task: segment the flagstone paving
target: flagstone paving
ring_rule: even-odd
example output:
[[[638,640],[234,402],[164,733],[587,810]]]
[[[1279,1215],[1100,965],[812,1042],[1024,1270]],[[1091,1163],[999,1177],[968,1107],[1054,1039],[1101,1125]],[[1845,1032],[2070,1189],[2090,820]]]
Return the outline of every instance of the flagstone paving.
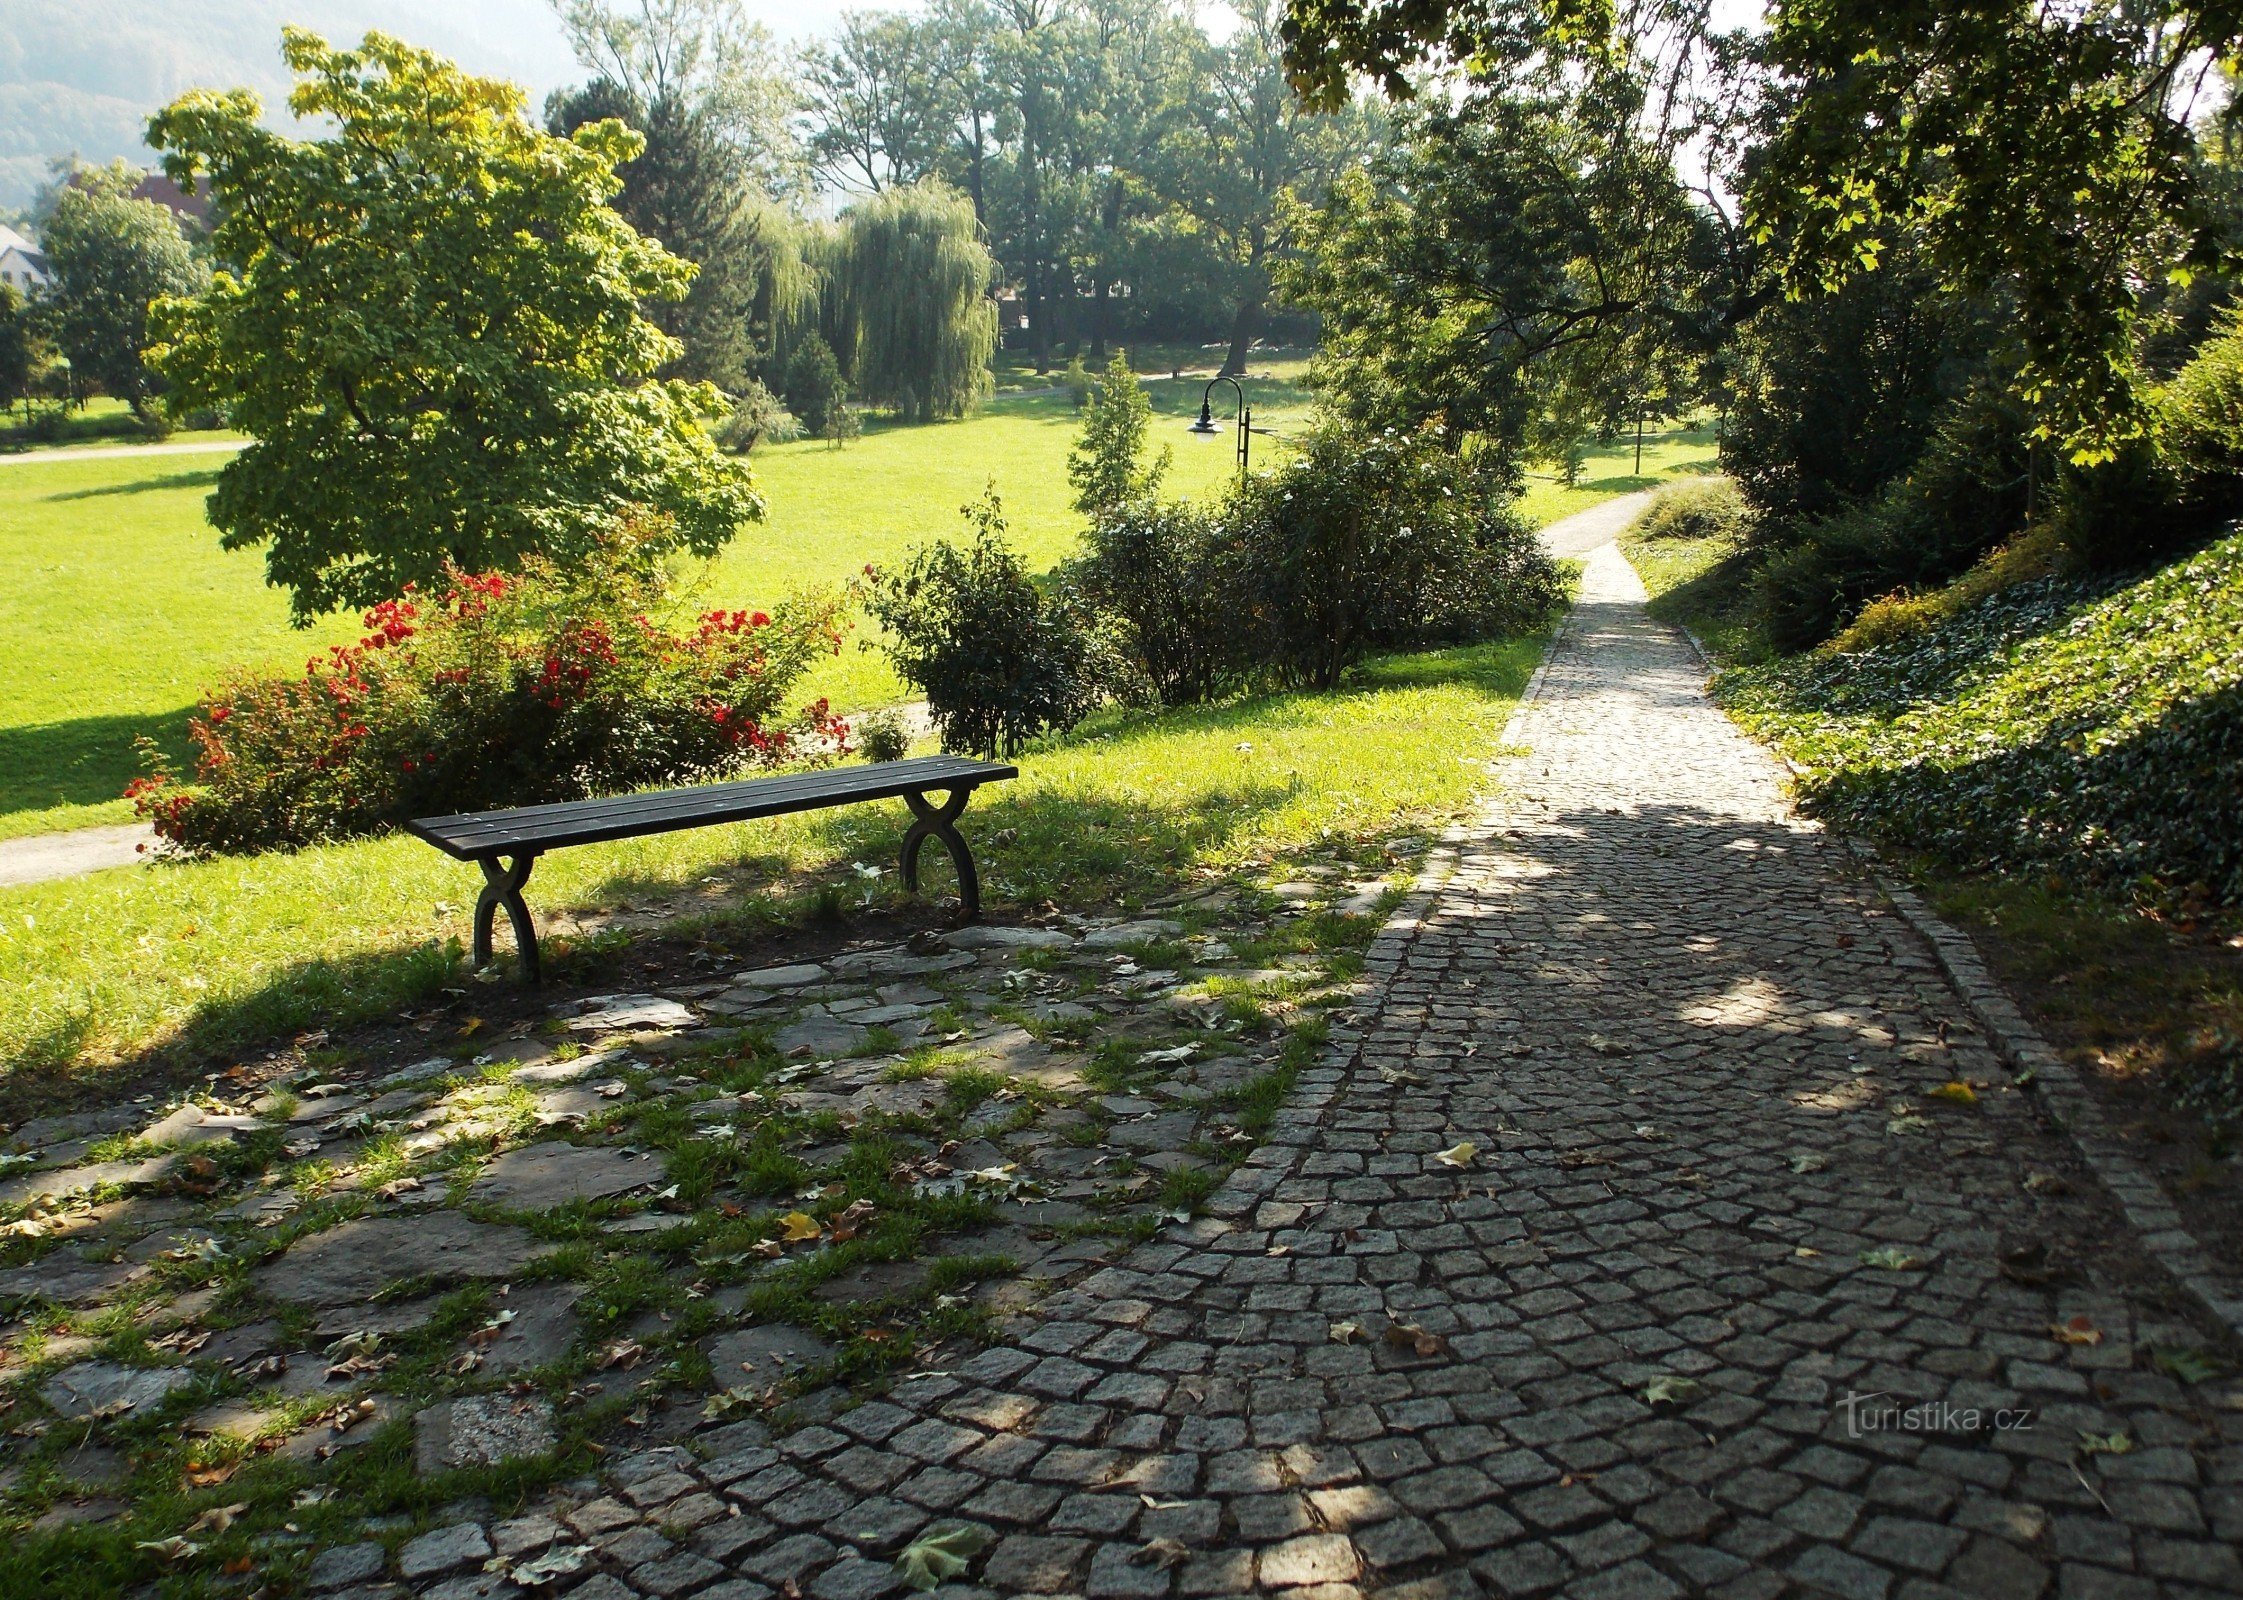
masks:
[[[474,1055],[294,1068],[269,1100],[24,1130],[2,1367],[34,1468],[5,1481],[53,1525],[125,1515],[124,1474],[154,1472],[172,1423],[235,1464],[250,1439],[318,1478],[372,1441],[428,1478],[559,1448],[594,1470],[528,1496],[350,1520],[317,1488],[253,1548],[261,1572],[325,1598],[843,1600],[900,1592],[899,1555],[949,1574],[951,1596],[1489,1595],[2192,1596],[2243,1592],[2243,1391],[2207,1370],[2216,1336],[2143,1256],[2031,1091],[2011,1082],[1918,942],[1836,844],[1790,816],[1774,767],[1706,702],[1687,644],[1645,617],[1632,573],[1604,547],[1478,815],[1358,960],[1364,934],[1398,898],[1375,863],[1332,858],[1140,916],[879,942],[568,1003]],[[1393,840],[1383,865],[1414,862],[1423,841]],[[165,1126],[170,1154],[126,1135]]]

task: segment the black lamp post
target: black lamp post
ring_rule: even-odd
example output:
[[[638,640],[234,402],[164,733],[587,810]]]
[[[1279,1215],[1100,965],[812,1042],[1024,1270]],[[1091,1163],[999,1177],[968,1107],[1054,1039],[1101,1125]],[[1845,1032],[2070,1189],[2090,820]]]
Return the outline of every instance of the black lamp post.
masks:
[[[1249,463],[1250,439],[1253,431],[1251,410],[1247,407],[1242,387],[1237,380],[1226,375],[1219,375],[1205,386],[1200,416],[1187,430],[1197,435],[1211,437],[1219,435],[1220,429],[1212,414],[1211,403],[1212,392],[1218,384],[1228,384],[1235,391],[1236,452],[1242,483],[1246,477]]]

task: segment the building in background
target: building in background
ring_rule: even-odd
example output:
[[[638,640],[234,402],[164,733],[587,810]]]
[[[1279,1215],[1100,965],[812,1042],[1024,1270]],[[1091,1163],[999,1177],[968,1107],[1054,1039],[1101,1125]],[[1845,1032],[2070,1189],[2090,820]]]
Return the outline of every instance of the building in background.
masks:
[[[13,229],[0,223],[0,282],[5,282],[26,297],[47,283],[48,276],[43,257],[31,241]]]

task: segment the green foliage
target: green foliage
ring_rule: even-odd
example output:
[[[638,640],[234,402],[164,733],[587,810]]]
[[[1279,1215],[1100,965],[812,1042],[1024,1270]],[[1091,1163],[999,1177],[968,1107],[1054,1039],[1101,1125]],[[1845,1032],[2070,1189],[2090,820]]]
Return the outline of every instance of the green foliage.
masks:
[[[1509,474],[1458,459],[1427,435],[1367,434],[1327,424],[1309,435],[1283,468],[1248,479],[1224,509],[1228,601],[1250,636],[1249,650],[1279,682],[1329,688],[1370,650],[1489,638],[1539,628],[1564,599],[1560,575],[1530,530],[1507,511]]]
[[[717,108],[670,94],[651,101],[605,77],[580,89],[552,97],[547,106],[547,126],[559,137],[612,117],[641,134],[641,153],[617,167],[620,187],[610,204],[632,227],[697,268],[683,297],[651,300],[644,311],[682,347],[673,367],[677,374],[735,391],[771,350],[775,322],[784,319],[810,291],[796,222],[762,195],[753,180],[748,151],[729,133]]]
[[[715,428],[714,437],[722,448],[735,454],[748,454],[761,442],[785,443],[803,436],[801,424],[760,380],[749,378],[743,382],[728,414]]]
[[[845,402],[834,407],[829,415],[821,436],[833,449],[844,448],[862,436],[862,416],[856,408]]]
[[[855,391],[866,401],[914,422],[963,416],[992,392],[988,366],[996,341],[996,308],[989,294],[999,274],[969,200],[943,185],[892,189],[852,206],[842,218],[835,286],[841,323],[846,329]]]
[[[1161,705],[1174,706],[1207,700],[1252,675],[1252,631],[1235,603],[1226,523],[1189,504],[1161,505],[1141,496],[1096,515],[1085,537],[1085,555],[1065,568],[1066,578],[1096,614],[1119,630],[1119,650]]]
[[[1157,495],[1173,456],[1167,445],[1151,463],[1142,461],[1153,414],[1150,401],[1128,363],[1126,352],[1116,351],[1101,380],[1091,385],[1081,434],[1069,458],[1068,477],[1076,492],[1075,507],[1093,518]]]
[[[892,708],[872,713],[857,720],[852,728],[859,750],[869,761],[882,762],[900,760],[908,753],[911,741],[910,736],[899,713]]]
[[[1357,425],[1412,430],[1429,423],[1547,455],[1585,433],[1631,423],[1638,407],[1691,389],[1695,363],[1715,342],[1707,227],[1662,150],[1632,132],[1632,109],[1586,96],[1487,90],[1446,109],[1415,113],[1397,146],[1337,180],[1323,207],[1289,215],[1300,253],[1278,269],[1284,292],[1320,312],[1325,343],[1315,376],[1335,411]]]
[[[1651,540],[1717,540],[1733,543],[1741,539],[1749,528],[1753,513],[1733,481],[1721,476],[1684,481],[1661,490],[1634,528],[1635,536]]]
[[[1922,632],[1852,656],[1815,655],[1723,676],[1720,692],[1747,725],[1770,737],[1798,767],[1805,803],[1833,822],[1976,869],[2062,873],[2070,881],[2152,901],[2243,904],[2243,657],[2232,644],[2243,624],[2243,534],[2127,585],[2051,577],[2006,589]]]
[[[32,319],[22,297],[12,284],[0,284],[0,410],[12,407],[29,396],[36,360],[36,338]]]
[[[884,645],[902,677],[925,695],[946,749],[1008,757],[1034,736],[1073,727],[1097,702],[1098,686],[1091,643],[1080,621],[1064,603],[1042,592],[1006,540],[1001,506],[993,489],[964,510],[974,532],[964,547],[943,540],[916,550],[900,570],[875,576],[867,607],[890,635]]]
[[[1984,367],[1995,330],[1993,318],[1974,304],[1943,293],[1916,251],[1886,250],[1879,270],[1850,280],[1835,293],[1771,302],[1740,329],[1724,353],[1730,391],[1721,444],[1721,463],[1751,503],[1776,525],[1793,525],[1833,514],[1848,504],[1873,496],[1914,467],[1946,411]]]
[[[782,389],[787,406],[809,436],[824,438],[836,411],[846,409],[848,388],[833,350],[819,333],[809,332],[793,352],[787,364]]]
[[[639,313],[640,302],[682,295],[693,269],[640,236],[607,207],[616,164],[639,153],[640,140],[615,122],[592,123],[562,141],[525,121],[519,92],[376,33],[351,52],[291,29],[283,53],[303,81],[290,103],[298,115],[339,125],[334,136],[303,142],[268,131],[254,95],[192,91],[149,125],[176,182],[210,181],[219,209],[215,248],[226,266],[202,299],[159,303],[152,362],[174,383],[173,406],[221,405],[255,440],[222,471],[210,511],[229,548],[266,544],[269,580],[289,591],[300,620],[344,604],[372,604],[447,569],[504,570],[538,557],[577,561],[635,516],[685,550],[710,555],[762,509],[745,469],[722,459],[700,423],[722,404],[713,388],[654,378],[679,347]]]
[[[204,702],[189,731],[198,751],[194,786],[182,787],[159,758],[152,779],[135,786],[140,811],[170,843],[195,854],[292,847],[379,831],[415,817],[557,801],[709,778],[795,754],[797,734],[832,730],[820,700],[790,729],[781,714],[792,687],[818,653],[838,646],[837,601],[803,601],[778,613],[709,612],[681,632],[649,620],[665,609],[663,589],[634,551],[602,548],[567,571],[532,561],[518,578],[453,572],[435,593],[382,604],[366,614],[364,638],[313,658],[300,678],[243,676]]]
[[[166,207],[130,195],[142,173],[121,160],[106,168],[79,168],[61,188],[40,237],[51,280],[41,294],[40,310],[78,379],[92,381],[145,414],[164,386],[143,358],[149,343],[149,307],[160,298],[200,293],[210,276]]]

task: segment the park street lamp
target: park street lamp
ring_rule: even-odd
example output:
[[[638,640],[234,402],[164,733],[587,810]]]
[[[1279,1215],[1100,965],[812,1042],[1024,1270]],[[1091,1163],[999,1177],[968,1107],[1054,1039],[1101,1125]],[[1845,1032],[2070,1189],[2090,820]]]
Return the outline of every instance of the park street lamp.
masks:
[[[1217,384],[1229,384],[1235,395],[1236,454],[1242,483],[1247,476],[1251,436],[1256,433],[1270,434],[1272,430],[1256,429],[1253,425],[1251,409],[1246,404],[1243,389],[1238,380],[1227,375],[1220,374],[1206,385],[1199,418],[1186,430],[1196,435],[1211,438],[1220,436],[1221,428],[1212,414],[1211,395]]]

